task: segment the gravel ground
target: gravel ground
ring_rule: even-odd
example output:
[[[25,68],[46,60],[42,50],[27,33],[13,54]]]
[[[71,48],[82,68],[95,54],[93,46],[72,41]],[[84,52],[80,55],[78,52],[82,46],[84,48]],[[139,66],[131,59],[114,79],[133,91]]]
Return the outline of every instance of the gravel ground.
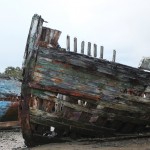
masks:
[[[90,141],[82,142],[77,142],[59,143],[53,143],[45,145],[32,148],[29,149],[34,150],[86,150],[84,149],[89,150],[150,150],[150,138],[143,138],[141,139],[123,140],[119,141],[103,142],[88,142]],[[24,141],[23,139],[20,131],[0,131],[0,150],[30,150],[24,145]]]
[[[26,146],[24,145],[24,141],[22,137],[21,132],[17,130],[18,131],[12,130],[10,131],[0,131],[0,150],[9,150],[16,149],[25,148]]]
[[[150,150],[150,138],[147,138],[143,139],[136,139],[128,140],[105,142],[86,142],[78,143],[80,142],[64,143],[58,143],[60,144],[53,143],[45,145],[32,148],[32,150]]]

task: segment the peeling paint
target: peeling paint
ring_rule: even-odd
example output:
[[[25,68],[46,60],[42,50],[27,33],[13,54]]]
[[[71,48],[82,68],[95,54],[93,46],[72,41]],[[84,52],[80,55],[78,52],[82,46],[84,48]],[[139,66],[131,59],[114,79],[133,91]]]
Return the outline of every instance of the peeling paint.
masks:
[[[83,46],[82,49],[82,55],[77,53],[75,44],[75,52],[70,52],[69,45],[69,39],[67,44],[68,48],[67,51],[59,47],[58,40],[61,32],[57,30],[52,29],[42,26],[43,19],[37,15],[34,15],[31,25],[31,30],[35,24],[37,26],[36,30],[30,31],[25,53],[27,54],[24,63],[24,70],[22,87],[20,104],[19,105],[19,115],[21,122],[23,137],[28,145],[33,145],[37,143],[36,139],[32,137],[39,134],[41,138],[45,133],[50,132],[50,128],[53,127],[56,134],[52,138],[57,138],[67,136],[74,134],[84,137],[84,136],[91,137],[117,136],[119,134],[129,134],[137,132],[145,131],[150,124],[150,101],[147,93],[150,82],[150,73],[139,69],[113,62],[97,58],[96,57],[96,51],[94,58],[90,56],[90,48],[89,51],[89,56],[83,55]],[[31,54],[26,53],[32,49]],[[38,24],[33,21],[38,19]],[[143,97],[146,92],[147,96]],[[32,44],[36,42],[36,46]]]

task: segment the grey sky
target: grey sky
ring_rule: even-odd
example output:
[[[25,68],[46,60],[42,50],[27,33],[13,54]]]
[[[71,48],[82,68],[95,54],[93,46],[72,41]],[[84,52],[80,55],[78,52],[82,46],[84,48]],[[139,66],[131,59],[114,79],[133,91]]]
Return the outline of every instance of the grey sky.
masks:
[[[141,58],[144,56],[150,56],[150,0],[42,0],[0,0],[0,46],[0,71],[2,72],[8,66],[19,66],[21,67],[23,59],[24,50],[32,16],[36,13],[43,16],[42,17],[50,23],[44,25],[63,31],[59,42],[62,47],[66,47],[66,36],[68,33],[71,37],[72,45],[73,43],[73,37],[77,37],[79,45],[83,39],[86,43],[89,42],[96,43],[99,48],[102,44],[104,47],[104,58],[108,60],[112,60],[112,52],[115,48],[117,52],[117,62],[132,66],[137,67]]]

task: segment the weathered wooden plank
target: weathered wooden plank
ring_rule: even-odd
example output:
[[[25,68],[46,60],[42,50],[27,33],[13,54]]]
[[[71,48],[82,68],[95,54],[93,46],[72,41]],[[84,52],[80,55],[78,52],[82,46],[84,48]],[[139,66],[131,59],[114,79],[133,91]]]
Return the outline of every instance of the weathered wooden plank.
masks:
[[[62,126],[62,130],[64,126],[66,126],[70,128],[70,125],[73,129],[73,127],[78,129],[87,130],[87,132],[95,132],[93,133],[97,132],[99,134],[107,134],[109,131],[109,134],[113,134],[115,130],[110,128],[108,128],[97,126],[93,124],[89,124],[82,122],[82,123],[70,120],[68,120],[64,118],[58,117],[57,115],[48,113],[45,112],[37,109],[34,109],[30,108],[30,113],[31,121],[34,122],[38,123],[39,124],[50,126],[55,126],[57,129],[57,124],[60,128],[60,124]],[[44,118],[42,117],[40,116],[44,116]]]
[[[50,44],[54,44],[52,45],[56,46],[58,45],[58,40],[61,34],[61,31],[55,29],[54,32],[53,36],[52,37],[50,33]],[[52,28],[51,30],[53,30]]]
[[[40,38],[37,45],[41,46],[42,47],[46,47],[46,48],[51,47],[54,46],[52,47],[57,47],[58,43],[58,40],[60,36],[61,32],[57,30],[51,29],[46,27],[42,27],[42,31],[40,37]],[[38,28],[38,25],[37,26]]]
[[[101,90],[104,90],[105,92],[105,89],[100,89],[101,88],[96,86],[96,81],[94,86],[94,82],[90,84],[90,83],[87,85],[83,84],[87,82],[86,81],[83,77],[83,80],[75,78],[74,79],[74,85],[71,86],[71,84],[73,81],[71,77],[74,77],[72,76],[68,76],[68,78],[66,78],[67,76],[63,74],[59,74],[59,72],[51,72],[47,75],[49,76],[44,76],[44,71],[40,72],[35,72],[34,75],[34,80],[37,84],[38,81],[39,84],[43,84],[47,82],[48,81],[50,82],[44,85],[50,86],[50,85],[54,87],[55,86],[57,86],[61,88],[67,89],[78,90],[76,91],[82,90],[84,92],[88,93],[88,92],[92,94],[93,92],[93,96],[95,94],[100,94],[101,92]],[[118,91],[117,87],[115,90],[115,88],[112,90],[117,92]],[[109,91],[111,92],[112,91],[108,89],[108,91]],[[50,80],[48,79],[51,78]],[[107,86],[106,87],[107,89]]]
[[[50,38],[52,38],[50,36],[51,29],[48,28],[46,28],[46,34],[44,38],[45,38],[45,42],[50,43]],[[43,29],[42,29],[42,32],[43,32]],[[41,37],[43,36],[41,35]],[[44,27],[43,27],[44,28]]]
[[[39,15],[35,14],[32,19],[32,20],[28,36],[27,42],[28,44],[26,46],[24,58],[25,60],[24,64],[26,64],[26,60],[30,53],[32,51],[37,49],[37,44],[40,38],[42,30],[42,25],[44,21],[41,17],[42,16],[37,16]]]
[[[81,43],[81,54],[84,54],[84,50],[85,42],[83,40]]]
[[[97,74],[94,70],[93,74],[91,70],[91,72],[85,72],[83,68],[78,67],[78,73],[76,72],[76,68],[71,67],[71,65],[67,65],[67,69],[66,66],[66,64],[63,64],[62,60],[54,58],[54,60],[52,59],[48,59],[41,57],[40,56],[37,60],[37,67],[35,71],[37,70],[38,73],[37,74],[39,74],[37,77],[36,81],[49,78],[54,77],[54,82],[58,80],[56,80],[55,76],[59,76],[58,77],[59,81],[67,81],[66,83],[74,81],[75,78],[77,82],[78,83],[76,84],[81,83],[77,86],[82,85],[79,87],[85,86],[82,84],[90,85],[88,86],[93,85],[90,87],[95,88],[100,88],[100,90],[105,90],[111,91],[111,93],[119,91],[119,93],[121,89],[123,90],[128,89],[132,89],[133,93],[135,90],[135,95],[138,91],[140,92],[141,90],[141,92],[145,90],[145,82],[144,84],[139,83],[138,84],[136,80],[133,80],[132,84],[128,81],[131,81],[132,79],[125,77],[124,81],[119,81],[118,79],[114,80],[114,78],[106,76],[103,74]],[[91,81],[92,77],[94,80]],[[42,68],[38,66],[43,66]],[[65,56],[63,54],[63,56],[61,58]],[[78,63],[82,63],[80,62],[78,61]],[[140,81],[138,80],[138,82],[142,82]],[[41,74],[40,75],[39,73],[43,73]],[[69,60],[72,61],[72,60],[73,59]],[[145,80],[144,77],[143,80]],[[70,80],[69,78],[70,75]],[[52,75],[51,73],[52,71]],[[81,78],[81,82],[80,80]]]
[[[102,45],[100,48],[100,59],[104,59],[103,58],[104,47]]]
[[[73,109],[76,111],[88,113],[92,115],[91,117],[94,116],[102,116],[107,118],[107,120],[118,120],[122,122],[128,122],[136,124],[141,124],[150,123],[149,118],[148,120],[149,115],[148,115],[150,111],[149,107],[143,106],[138,105],[138,107],[134,106],[134,104],[128,104],[128,107],[123,101],[122,104],[118,103],[116,103],[114,104],[113,100],[110,102],[100,101],[97,107],[98,108],[93,108],[88,105],[88,107],[79,105],[76,100],[76,104],[74,103],[69,103],[71,102],[71,98],[69,102],[56,98],[56,94],[55,97],[51,92],[32,89],[31,94],[41,99],[43,99],[59,103],[65,107],[68,107]],[[107,109],[108,111],[105,110]],[[132,113],[132,117],[131,115]],[[63,116],[63,113],[62,114]]]
[[[113,55],[112,62],[115,62],[116,58],[116,50],[113,50]]]
[[[116,129],[115,128],[113,129],[109,127],[110,128],[103,126],[103,124],[102,123],[98,124],[84,123],[82,119],[82,124],[79,120],[78,122],[76,121],[70,120],[66,118],[59,116],[54,114],[50,114],[40,110],[30,108],[30,114],[31,122],[34,123],[43,125],[48,126],[54,126],[57,130],[57,126],[60,130],[66,129],[66,127],[70,127],[71,125],[71,128],[73,131],[75,127],[77,129],[74,131],[78,130],[87,131],[85,132],[89,134],[91,132],[97,131],[98,135],[100,136],[102,133],[104,137],[105,134],[109,134],[109,136],[113,133],[115,132],[117,134],[116,130],[117,130],[118,129],[116,125]],[[132,116],[130,119],[131,121],[127,120],[131,123],[138,123],[136,122],[132,121]],[[141,123],[141,125],[145,124],[147,122],[140,122],[139,121],[139,125]],[[125,121],[122,116],[121,120],[122,118],[122,121],[126,122],[126,117],[125,115]],[[106,118],[108,119],[112,119],[112,124],[115,118]],[[129,130],[125,132],[128,133],[129,131]],[[119,120],[120,118],[116,119]],[[113,126],[113,125],[114,124],[110,125]],[[45,117],[40,117],[43,116]],[[106,115],[108,115],[107,113]],[[101,131],[102,130],[104,131]],[[109,132],[111,133],[108,133]]]
[[[116,103],[115,97],[113,98],[112,97],[106,97],[106,100],[109,100],[110,103],[110,100],[114,101]],[[58,73],[58,77],[60,73],[62,77],[62,72],[64,72],[64,70],[61,70],[61,72]],[[56,66],[53,68],[52,71],[49,70],[49,72],[56,72],[53,70],[54,68],[58,68]],[[104,95],[112,95],[110,93],[107,92],[107,93],[104,94]],[[47,78],[51,79],[50,78],[47,73],[43,73],[47,75]],[[108,108],[112,108],[110,107],[111,105],[110,104],[109,105],[107,105]],[[131,109],[127,109],[128,111],[131,111],[132,110],[132,108]],[[60,68],[64,68],[61,66],[57,71],[60,70]],[[67,66],[67,70],[69,70],[69,66]],[[59,89],[60,90],[59,92],[61,93],[63,91]],[[114,109],[119,109],[117,108],[118,106],[116,108],[115,107],[113,107]],[[125,110],[127,107],[123,107],[124,109]],[[57,74],[56,74],[53,77],[57,76]],[[63,93],[63,94],[68,94],[69,92],[68,93]],[[52,63],[52,60],[48,62],[50,62]],[[44,90],[48,90],[48,88]],[[42,60],[39,61],[42,62]],[[45,83],[48,83],[45,81]],[[51,87],[51,90],[53,91]],[[119,88],[121,87],[118,86]],[[58,63],[60,65],[60,63]],[[50,64],[48,66],[50,66]],[[102,99],[104,98],[102,97]],[[122,108],[120,110],[122,110]],[[67,74],[68,75],[69,73]],[[135,112],[132,112],[135,113]],[[54,63],[53,64],[54,65]],[[40,71],[40,70],[38,72]],[[33,87],[35,87],[33,86]],[[43,88],[43,86],[42,87]],[[46,62],[45,63],[46,63]],[[72,71],[71,72],[72,72]],[[69,77],[69,76],[68,76]],[[43,80],[43,79],[42,79]],[[91,80],[91,79],[90,80]],[[68,81],[67,81],[68,82]],[[75,83],[75,82],[74,82]],[[108,84],[108,83],[107,83]],[[39,86],[40,87],[40,86]],[[38,88],[38,87],[37,87]],[[108,91],[108,90],[107,90]],[[56,91],[55,91],[56,92]],[[116,94],[116,93],[115,94]],[[109,100],[110,99],[110,100]],[[114,100],[115,100],[115,101]]]
[[[131,106],[135,106],[139,107],[143,110],[145,111],[147,110],[143,107],[148,107],[148,112],[150,109],[149,110],[150,103],[149,99],[146,99],[141,97],[135,96],[131,96],[127,94],[123,95],[118,95],[118,101],[115,97],[114,100],[112,99],[109,100],[109,99],[106,100],[111,102],[109,103],[114,103],[118,104],[121,103],[125,104],[124,103]],[[53,93],[49,91],[45,91],[36,89],[32,89],[31,92],[34,95],[42,99],[51,100],[55,99],[56,97],[56,93]],[[81,100],[89,102],[92,102],[88,99],[81,99]],[[97,103],[94,108],[96,108],[96,105],[99,105],[101,103]],[[77,104],[77,100],[78,100],[77,98],[76,102]],[[97,107],[98,108],[100,106],[97,106]],[[72,98],[71,96],[70,98]],[[103,101],[102,99],[101,101]],[[70,99],[69,100],[70,102]]]
[[[68,92],[68,89],[60,88],[58,88],[54,86],[55,87],[51,86],[45,86],[38,84],[33,83],[29,83],[29,87],[37,89],[45,90],[54,92],[59,93],[61,93],[65,95],[69,95],[77,97],[83,97],[94,100],[95,101],[96,101],[100,100],[100,96],[94,95],[89,94],[77,91],[78,90],[69,90]]]
[[[103,100],[104,101],[100,101],[99,104],[99,106],[102,108],[110,108],[116,110],[122,110],[128,112],[130,112],[134,114],[134,113],[138,113],[141,114],[142,113],[143,114],[150,113],[150,112],[149,108],[147,108],[145,107],[146,110],[143,111],[142,108],[135,106],[129,105],[126,103],[122,102],[118,103],[113,101],[112,103],[109,101],[107,102]]]
[[[86,82],[90,81],[90,79],[87,79],[81,78],[81,81],[78,79],[72,76],[61,74],[61,73],[50,70],[46,73],[42,73],[44,71],[38,71],[34,73],[34,81],[39,84],[54,87],[52,88],[56,88],[56,92],[58,87],[62,89],[66,89],[68,90],[68,94],[71,89],[77,92],[77,90],[79,94],[80,90],[82,90],[81,94],[82,93],[87,93],[88,96],[91,92],[92,95],[99,95],[99,98],[103,98],[103,95],[112,95],[110,98],[114,97],[115,99],[115,95],[119,96],[119,92],[121,94],[120,90],[121,88],[122,87],[117,87],[118,83],[114,84],[113,86],[113,82],[110,88],[108,84],[107,86],[107,82],[102,82],[103,80],[101,82],[101,78],[94,81],[96,82],[89,82],[86,86]],[[72,84],[70,83],[74,82],[74,86],[73,84],[72,86],[68,84],[68,83]],[[135,99],[137,98],[132,97],[130,99],[134,98]],[[46,76],[44,76],[44,74],[48,75]],[[106,99],[108,99],[109,98],[107,96]],[[76,76],[78,75],[77,73]],[[57,75],[57,79],[56,77]],[[96,79],[95,77],[94,79]],[[43,86],[42,87],[43,89]]]
[[[70,51],[70,37],[71,36],[67,35],[66,43],[67,49],[66,47],[67,51]]]
[[[38,64],[37,66],[37,72],[41,72],[45,70],[47,70],[47,72],[56,72],[54,71],[58,72],[58,76],[60,73],[61,75],[66,74],[68,76],[74,77],[73,78],[78,80],[78,79],[82,78],[82,80],[87,80],[91,81],[92,77],[94,79],[93,83],[94,82],[96,81],[98,84],[98,82],[102,84],[103,85],[108,84],[110,87],[110,83],[109,85],[110,82],[112,87],[114,83],[115,87],[116,86],[118,85],[120,89],[122,86],[126,86],[128,88],[132,85],[129,83],[123,82],[125,83],[120,82],[116,80],[116,81],[111,78],[112,77],[108,78],[106,78],[108,77],[102,74],[100,77],[100,74],[96,74],[95,72],[95,75],[84,71],[83,69],[78,68],[78,70],[82,70],[77,73],[76,72],[76,68],[72,68],[69,64],[67,68],[66,69],[66,64],[60,63],[62,62],[58,63],[56,62],[51,60],[51,63],[45,61],[48,61],[43,59],[44,58],[38,58],[40,59]],[[137,86],[140,91],[140,86],[138,85],[134,85],[135,88]],[[43,65],[43,67],[42,68],[38,68],[38,66],[40,66]],[[89,84],[92,84],[92,82],[90,83]],[[88,84],[88,81],[87,83]]]
[[[15,128],[20,126],[19,121],[8,121],[6,122],[0,122],[0,129],[6,129]]]
[[[87,53],[88,56],[91,56],[91,44],[92,43],[88,42]]]
[[[39,49],[39,55],[46,58],[53,59],[60,62],[64,62],[69,64],[73,66],[81,67],[83,69],[89,69],[89,74],[92,73],[101,73],[113,76],[120,80],[126,81],[126,79],[132,80],[136,82],[137,81],[140,83],[144,83],[146,86],[150,80],[150,73],[128,66],[116,63],[114,64],[108,61],[107,61],[100,59],[89,58],[89,57],[84,55],[71,53],[72,52],[68,53],[57,51],[53,49],[48,50],[44,49]],[[133,84],[132,81],[131,83]],[[78,62],[77,60],[78,58]],[[41,50],[41,53],[40,51]]]
[[[94,57],[97,57],[97,46],[98,45],[94,44]]]
[[[77,53],[77,38],[75,36],[74,41],[74,52]]]

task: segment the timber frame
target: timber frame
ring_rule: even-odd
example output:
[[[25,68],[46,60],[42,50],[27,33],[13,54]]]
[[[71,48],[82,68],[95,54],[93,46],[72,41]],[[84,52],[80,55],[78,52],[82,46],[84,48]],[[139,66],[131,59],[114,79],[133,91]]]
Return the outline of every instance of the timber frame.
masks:
[[[49,137],[50,140],[68,136],[87,137],[105,137],[116,136],[119,134],[124,134],[147,131],[150,124],[150,100],[148,96],[146,97],[145,92],[149,86],[150,80],[150,73],[139,69],[124,65],[115,62],[115,57],[116,51],[114,51],[112,61],[103,60],[103,46],[101,49],[100,58],[97,58],[97,45],[94,45],[94,57],[91,56],[91,45],[89,42],[87,55],[84,54],[84,42],[81,43],[81,54],[77,53],[77,38],[74,39],[74,52],[70,52],[70,37],[67,35],[67,49],[60,48],[58,41],[61,31],[51,29],[43,26],[44,20],[38,15],[33,15],[26,46],[23,67],[23,79],[21,97],[19,108],[19,114],[21,122],[23,136],[27,145],[31,146],[38,143],[38,145],[42,138]],[[38,135],[36,140],[35,135]]]

